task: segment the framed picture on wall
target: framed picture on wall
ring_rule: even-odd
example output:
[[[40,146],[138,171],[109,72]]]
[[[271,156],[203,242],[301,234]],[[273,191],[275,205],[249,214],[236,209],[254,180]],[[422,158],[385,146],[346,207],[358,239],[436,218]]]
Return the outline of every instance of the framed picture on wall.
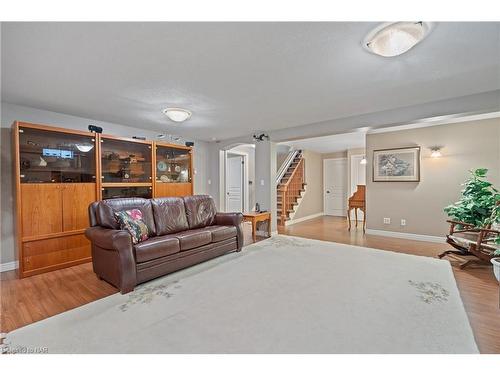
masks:
[[[373,182],[420,182],[420,147],[416,147],[412,147],[376,150],[373,151]]]

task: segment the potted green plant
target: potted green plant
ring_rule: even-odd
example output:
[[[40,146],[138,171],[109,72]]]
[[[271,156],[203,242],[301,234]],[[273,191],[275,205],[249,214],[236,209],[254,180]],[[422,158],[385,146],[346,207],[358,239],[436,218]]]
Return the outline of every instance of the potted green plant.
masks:
[[[448,206],[443,210],[454,220],[472,224],[478,227],[484,227],[498,222],[500,218],[496,203],[500,201],[500,194],[490,181],[486,181],[488,169],[484,168],[480,168],[469,172],[472,176],[461,186],[464,186],[461,199],[453,204]]]
[[[463,185],[462,196],[460,200],[451,205],[447,206],[444,210],[452,220],[459,221],[474,225],[479,228],[489,227],[500,222],[500,207],[498,204],[500,201],[500,193],[487,178],[488,169],[484,168],[480,168],[469,172],[471,175]],[[495,276],[500,282],[500,258],[491,259],[494,269]],[[492,255],[500,256],[500,248]],[[496,237],[495,242],[500,245],[500,237]]]

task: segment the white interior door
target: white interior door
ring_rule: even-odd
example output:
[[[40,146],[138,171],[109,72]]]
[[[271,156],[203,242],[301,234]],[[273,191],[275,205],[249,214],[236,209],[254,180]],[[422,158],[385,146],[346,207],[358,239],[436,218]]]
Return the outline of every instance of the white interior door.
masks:
[[[364,155],[351,155],[351,164],[350,168],[351,173],[350,182],[350,192],[349,196],[352,196],[357,189],[357,185],[366,185],[366,164],[361,164],[361,160],[363,159]],[[358,219],[362,220],[364,219],[363,215],[365,214],[360,210],[358,210]],[[352,220],[354,220],[354,215],[352,215]]]
[[[335,216],[346,216],[347,204],[347,159],[325,159],[323,167],[324,169],[323,173],[324,181],[324,200],[325,214]]]
[[[227,157],[226,182],[226,212],[243,212],[243,180],[244,176],[243,169],[243,156],[241,155],[228,154]]]

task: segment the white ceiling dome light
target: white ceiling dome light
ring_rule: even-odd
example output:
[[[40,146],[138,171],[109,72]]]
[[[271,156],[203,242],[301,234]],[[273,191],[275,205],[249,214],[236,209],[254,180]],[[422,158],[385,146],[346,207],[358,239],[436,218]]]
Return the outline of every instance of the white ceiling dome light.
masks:
[[[192,116],[192,112],[188,110],[180,108],[164,108],[163,112],[169,119],[175,122],[183,122],[187,120]]]
[[[366,49],[372,53],[385,57],[392,57],[400,55],[408,51],[424,39],[429,33],[431,29],[431,23],[425,22],[395,22],[391,23],[385,23],[372,30],[366,37],[363,44]]]

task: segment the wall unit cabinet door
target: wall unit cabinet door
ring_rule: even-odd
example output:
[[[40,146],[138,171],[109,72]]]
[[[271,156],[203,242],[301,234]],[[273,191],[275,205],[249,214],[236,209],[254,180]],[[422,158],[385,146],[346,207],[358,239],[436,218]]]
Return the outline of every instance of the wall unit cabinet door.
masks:
[[[158,183],[157,181],[155,188],[155,197],[179,197],[192,195],[192,183]]]
[[[86,239],[84,234],[77,235],[58,237],[23,243],[23,261],[25,276],[30,276],[35,274],[49,271],[64,267],[67,267],[87,261],[91,258],[90,242]]]
[[[96,201],[96,185],[93,183],[79,183],[75,184],[62,184],[62,215],[63,231],[69,231],[83,229],[89,227],[88,211],[88,207],[92,202]]]
[[[21,208],[22,232],[23,238],[28,237],[57,233],[62,232],[63,228],[62,215],[62,195],[61,184],[56,184],[33,183],[29,184],[21,184],[22,203]]]

